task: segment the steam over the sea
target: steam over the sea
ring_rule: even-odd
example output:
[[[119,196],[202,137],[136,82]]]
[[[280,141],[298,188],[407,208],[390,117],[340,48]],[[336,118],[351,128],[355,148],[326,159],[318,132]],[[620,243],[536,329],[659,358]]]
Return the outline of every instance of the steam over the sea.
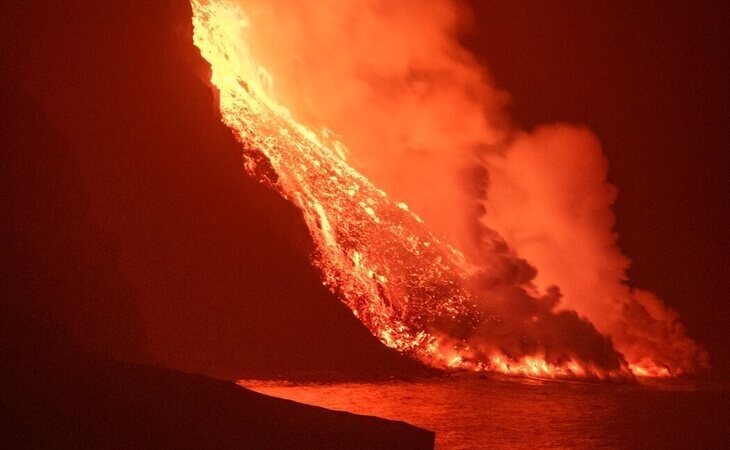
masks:
[[[350,149],[346,159],[397,201],[404,201],[432,227],[465,253],[473,272],[472,286],[487,319],[470,339],[471,351],[489,354],[496,348],[508,355],[540,354],[555,360],[575,358],[612,370],[628,364],[635,373],[661,375],[688,373],[706,366],[706,352],[687,336],[676,314],[652,293],[631,287],[625,274],[631,261],[617,248],[612,205],[618,190],[606,181],[608,163],[594,134],[584,127],[565,124],[547,124],[532,130],[517,129],[504,111],[510,96],[498,89],[486,70],[459,42],[458,35],[469,23],[469,14],[463,3],[455,0],[317,0],[232,0],[242,5],[250,18],[250,42],[259,62],[271,72],[276,97],[291,110],[294,117],[316,129],[327,128]]]

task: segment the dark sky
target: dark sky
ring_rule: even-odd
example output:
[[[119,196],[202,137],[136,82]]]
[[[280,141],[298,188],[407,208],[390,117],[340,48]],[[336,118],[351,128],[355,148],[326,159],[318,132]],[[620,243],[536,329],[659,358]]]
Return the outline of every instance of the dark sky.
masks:
[[[730,198],[728,188],[730,132],[726,123],[730,117],[729,76],[730,21],[723,2],[597,1],[562,0],[541,2],[515,0],[507,2],[474,1],[475,28],[467,40],[487,65],[497,84],[511,94],[513,119],[528,128],[544,122],[564,121],[588,125],[599,137],[611,165],[609,178],[621,191],[616,206],[621,248],[634,260],[630,275],[634,285],[652,290],[679,311],[692,335],[708,346],[717,364],[727,365],[728,320],[730,316],[727,260],[730,250],[726,228]]]

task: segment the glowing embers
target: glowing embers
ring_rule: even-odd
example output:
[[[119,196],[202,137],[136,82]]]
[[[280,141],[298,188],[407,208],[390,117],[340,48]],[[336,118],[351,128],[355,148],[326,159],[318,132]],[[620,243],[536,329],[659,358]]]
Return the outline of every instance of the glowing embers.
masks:
[[[429,343],[435,342],[434,334],[447,332],[452,323],[467,328],[480,321],[469,292],[463,286],[466,275],[460,267],[462,255],[444,244],[423,225],[422,221],[401,205],[397,205],[342,159],[342,144],[325,139],[293,120],[289,112],[270,98],[267,72],[255,63],[244,38],[247,20],[240,10],[224,2],[203,3],[193,0],[195,30],[194,41],[213,68],[212,81],[220,92],[220,106],[223,119],[243,144],[247,169],[255,176],[268,179],[280,193],[301,208],[318,252],[316,261],[328,286],[337,292],[363,323],[388,346],[429,359]],[[273,170],[275,177],[268,176],[267,170]]]
[[[461,252],[444,242],[404,203],[396,203],[346,162],[347,149],[328,131],[317,133],[294,120],[289,110],[276,101],[273,90],[276,80],[256,61],[248,41],[249,21],[241,9],[229,2],[192,0],[194,16],[194,42],[212,66],[212,82],[220,93],[220,106],[223,122],[231,128],[243,146],[244,163],[248,173],[267,183],[300,208],[316,248],[315,263],[322,273],[326,284],[334,291],[366,327],[386,345],[407,353],[435,367],[456,370],[491,371],[514,375],[551,378],[569,377],[612,378],[632,376],[620,355],[611,353],[612,361],[604,366],[575,356],[569,351],[557,357],[546,357],[550,353],[534,349],[509,351],[484,337],[482,342],[470,342],[479,329],[488,328],[500,320],[484,304],[484,299],[468,288],[474,284],[472,271]],[[521,290],[519,300],[528,305],[542,305],[543,299]],[[530,326],[517,322],[516,328]],[[581,321],[576,314],[571,323]],[[645,370],[643,365],[633,370]],[[646,370],[647,375],[658,373]]]

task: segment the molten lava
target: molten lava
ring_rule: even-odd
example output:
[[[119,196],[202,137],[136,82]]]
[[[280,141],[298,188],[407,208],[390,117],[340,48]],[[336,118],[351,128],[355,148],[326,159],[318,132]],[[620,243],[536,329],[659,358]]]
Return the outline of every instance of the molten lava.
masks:
[[[387,346],[409,354],[434,367],[497,372],[547,378],[562,377],[620,378],[636,375],[663,376],[672,374],[668,368],[655,366],[650,358],[644,363],[627,363],[605,338],[576,314],[562,314],[560,320],[580,324],[603,345],[608,356],[601,360],[589,360],[570,348],[559,354],[545,350],[551,336],[532,338],[527,331],[542,320],[537,313],[529,313],[512,338],[509,331],[501,331],[505,319],[498,308],[492,308],[474,285],[480,270],[454,244],[435,232],[404,203],[393,200],[347,161],[347,147],[327,131],[319,133],[297,121],[289,110],[277,100],[273,77],[257,61],[248,40],[251,27],[248,17],[238,5],[224,0],[191,0],[194,16],[194,42],[212,68],[212,83],[219,92],[222,120],[232,130],[243,147],[245,169],[280,193],[300,209],[316,247],[315,264],[321,271],[326,285],[335,292],[365,326]],[[529,287],[519,287],[522,297],[551,311],[557,301],[549,296],[542,297]],[[512,350],[504,350],[499,340],[515,342]],[[500,336],[492,342],[487,336]]]
[[[224,122],[232,128],[244,147],[245,168],[252,174],[266,180],[300,208],[318,249],[316,261],[328,286],[340,293],[343,300],[363,323],[388,346],[415,354],[429,361],[439,348],[434,333],[449,323],[459,327],[480,321],[469,292],[462,286],[466,278],[463,256],[455,249],[441,242],[405,204],[396,204],[343,159],[342,144],[315,133],[295,121],[287,110],[273,100],[270,94],[271,82],[267,72],[254,61],[241,34],[247,19],[234,7],[216,1],[205,5],[193,1],[195,8],[195,42],[213,68],[212,82],[220,90],[220,106]]]

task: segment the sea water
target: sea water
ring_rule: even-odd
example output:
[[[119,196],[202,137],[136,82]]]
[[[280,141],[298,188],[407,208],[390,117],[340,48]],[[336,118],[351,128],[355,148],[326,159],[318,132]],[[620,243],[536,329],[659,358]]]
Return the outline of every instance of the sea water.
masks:
[[[407,422],[436,432],[436,448],[440,450],[465,449],[586,449],[730,449],[729,430],[730,391],[727,384],[690,381],[654,381],[626,384],[574,382],[503,378],[480,378],[466,376],[404,381],[400,380],[371,382],[319,383],[274,382],[245,380],[240,382],[243,386],[265,394],[328,408]]]

